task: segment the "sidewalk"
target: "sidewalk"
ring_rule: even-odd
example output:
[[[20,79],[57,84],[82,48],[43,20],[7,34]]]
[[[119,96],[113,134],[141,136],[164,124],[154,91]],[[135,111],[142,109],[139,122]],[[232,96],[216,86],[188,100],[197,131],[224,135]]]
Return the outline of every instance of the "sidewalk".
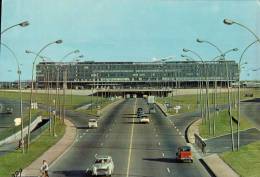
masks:
[[[57,159],[68,150],[73,143],[76,136],[76,128],[73,123],[66,119],[65,118],[65,123],[66,127],[64,136],[54,145],[47,151],[45,152],[37,159],[31,164],[23,170],[22,175],[24,177],[36,177],[40,175],[40,171],[39,171],[42,164],[42,160],[46,160],[49,165],[49,166]]]
[[[207,155],[200,153],[200,154],[202,157],[202,159],[205,164],[213,174],[217,177],[239,177],[239,175],[229,166],[215,153],[213,154],[207,154]],[[199,124],[201,123],[201,119],[199,119],[191,124],[188,128],[186,137],[187,136],[190,143],[192,143],[195,147],[195,142],[194,133],[198,134],[199,136]]]

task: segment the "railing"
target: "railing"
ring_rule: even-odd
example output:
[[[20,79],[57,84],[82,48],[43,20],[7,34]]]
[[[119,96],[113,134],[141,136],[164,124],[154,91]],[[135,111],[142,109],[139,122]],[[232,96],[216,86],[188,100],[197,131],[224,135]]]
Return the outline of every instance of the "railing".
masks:
[[[200,148],[203,153],[206,153],[206,144],[203,140],[199,135],[195,133],[194,135],[195,139],[195,144]]]

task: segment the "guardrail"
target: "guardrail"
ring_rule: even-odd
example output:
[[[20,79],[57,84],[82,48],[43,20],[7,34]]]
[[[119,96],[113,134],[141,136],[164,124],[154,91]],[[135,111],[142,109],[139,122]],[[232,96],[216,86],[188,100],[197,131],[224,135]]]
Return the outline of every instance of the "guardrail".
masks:
[[[205,142],[198,134],[194,133],[195,140],[195,144],[200,148],[203,153],[206,153],[206,143]]]

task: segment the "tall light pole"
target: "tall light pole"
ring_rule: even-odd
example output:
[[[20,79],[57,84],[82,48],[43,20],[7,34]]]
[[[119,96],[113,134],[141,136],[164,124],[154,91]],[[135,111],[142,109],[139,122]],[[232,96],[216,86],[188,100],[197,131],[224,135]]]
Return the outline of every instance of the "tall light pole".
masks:
[[[181,57],[186,58],[186,61],[195,62],[196,62],[196,72],[199,73],[200,77],[200,81],[198,81],[197,88],[197,110],[199,107],[199,102],[200,104],[201,105],[202,98],[201,93],[202,95],[201,88],[201,70],[200,72],[198,64],[192,57],[185,55],[182,54]],[[198,90],[200,90],[200,101],[199,101]],[[200,107],[202,108],[202,106]],[[202,113],[202,109],[201,110]]]
[[[13,28],[18,26],[23,27],[25,27],[29,25],[29,22],[28,21],[24,21],[19,23],[8,27],[2,31],[1,30],[1,35],[7,31]]]
[[[255,32],[245,25],[233,20],[229,19],[224,19],[223,22],[224,24],[229,25],[234,25],[234,24],[239,26],[243,28],[252,34],[256,39],[257,40],[247,46],[243,52],[240,57],[240,62],[238,63],[241,63],[242,58],[246,50],[251,46],[257,42],[260,42],[260,38],[259,37]],[[239,83],[238,90],[238,119],[237,130],[238,128],[237,133],[237,150],[239,150],[240,146],[240,72],[239,70],[238,85]]]
[[[239,60],[238,71],[239,72],[238,79],[238,107],[237,114],[238,118],[237,129],[237,150],[239,150],[240,146],[240,101],[241,97],[240,90],[240,78],[242,63],[241,65],[242,59],[245,53],[248,49],[249,48],[256,43],[260,41],[257,40],[253,42],[248,45],[243,51],[241,55]]]
[[[22,94],[21,79],[21,73],[20,64],[18,59],[15,53],[10,47],[3,43],[0,44],[4,46],[4,47],[8,49],[15,59],[17,66],[18,82],[18,87],[20,95],[20,111],[21,127],[21,137],[20,144],[21,142],[22,153],[24,153],[24,145],[23,130],[24,123],[23,120],[23,108],[22,103],[23,105],[22,98]]]
[[[201,62],[202,62],[204,70],[204,72],[205,73],[201,72],[202,76],[204,74],[204,78],[206,83],[206,97],[205,112],[206,116],[205,118],[205,122],[206,122],[208,118],[209,122],[209,129],[210,127],[210,121],[208,115],[208,87],[207,80],[208,80],[207,76],[208,78],[207,73],[208,75],[207,70],[206,64],[205,62],[200,55],[196,52],[189,49],[187,49],[183,48],[183,52],[187,52],[185,53],[189,52],[193,54],[198,57]],[[201,110],[202,120],[204,117],[204,111],[202,110],[202,106],[201,104],[201,108],[202,112]],[[203,81],[201,80],[202,83],[201,84],[203,87]]]
[[[59,108],[60,117],[61,119],[61,109],[62,109],[62,115],[63,113],[62,118],[64,124],[65,114],[65,104],[66,98],[65,100],[66,92],[65,86],[66,84],[66,78],[65,80],[66,76],[67,70],[68,69],[64,68],[63,73],[63,104],[62,108],[61,108],[61,104],[60,97],[59,89],[57,88],[59,100],[59,106],[60,110]],[[64,55],[60,61],[60,62],[64,61],[67,57],[73,54],[76,54],[80,52],[81,51],[77,49],[72,51]],[[57,66],[57,71],[58,73],[61,69],[61,66]],[[59,76],[59,73],[58,74]]]
[[[75,58],[71,60],[73,61],[71,62],[75,62],[79,61],[79,58],[83,58],[84,56],[85,55],[80,55]],[[72,80],[71,80],[70,84],[71,94],[70,92],[71,99],[70,97],[71,101],[70,99],[71,103],[71,107],[72,105],[72,86],[73,88],[72,84]],[[72,63],[70,63],[70,68],[72,65]],[[70,75],[72,75],[72,72],[70,72]]]
[[[51,98],[50,89],[50,85],[49,80],[50,82],[50,76],[49,67],[45,65],[45,71],[47,71],[47,76],[46,74],[47,82],[47,93],[48,95],[47,100],[47,104],[49,107],[48,106],[49,120],[49,132],[51,135],[51,128],[52,130],[51,123],[52,125],[51,116]],[[40,55],[38,55],[39,58],[41,58],[43,62],[46,58],[47,59],[51,61],[53,60],[49,57],[44,56]],[[35,56],[37,56],[37,55],[37,53],[30,50],[25,50],[25,53],[29,54],[33,54]]]
[[[232,104],[231,99],[229,80],[229,72],[227,64],[227,62],[225,62],[226,73],[227,79],[228,92],[229,108],[230,125],[231,131],[232,148],[232,152],[234,149],[234,142],[233,131],[233,127],[231,111],[232,108],[231,107]],[[225,54],[224,53],[218,46],[211,42],[206,40],[197,39],[196,41],[199,43],[206,43],[215,48],[219,52],[222,59],[225,60]],[[215,81],[215,91],[214,96],[215,94],[214,105],[214,106],[216,112],[216,91],[217,87],[216,80]],[[215,136],[215,117],[213,120],[213,133]],[[238,49],[237,48],[227,51],[238,51]]]
[[[29,151],[30,141],[30,127],[32,116],[32,104],[33,88],[34,72],[35,64],[37,59],[42,51],[49,46],[53,44],[61,44],[62,42],[62,40],[57,40],[53,42],[51,42],[47,44],[39,50],[39,51],[35,57],[33,61],[32,72],[31,86],[30,95],[29,113],[28,131],[27,142],[27,152]]]

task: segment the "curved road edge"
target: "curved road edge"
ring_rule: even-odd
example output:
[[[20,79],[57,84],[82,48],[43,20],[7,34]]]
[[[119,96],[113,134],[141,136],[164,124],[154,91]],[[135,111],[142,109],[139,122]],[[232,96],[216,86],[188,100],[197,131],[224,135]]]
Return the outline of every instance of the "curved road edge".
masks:
[[[24,168],[21,176],[25,177],[32,176],[36,176],[35,177],[39,176],[40,172],[40,168],[42,164],[42,160],[46,160],[48,163],[50,167],[56,163],[64,154],[70,150],[74,143],[77,135],[77,129],[75,124],[67,118],[66,117],[65,122],[66,128],[63,136],[58,142],[45,152],[38,158],[27,167],[25,169]],[[108,105],[102,109],[102,113],[101,117],[102,117],[106,114],[108,110],[112,109],[115,106],[119,104],[124,101],[124,99],[120,99]]]
[[[23,170],[22,175],[22,176],[26,177],[27,176],[39,176],[40,172],[40,168],[42,164],[42,160],[45,160],[51,165],[64,154],[68,151],[73,144],[76,136],[76,129],[75,125],[70,121],[71,120],[65,119],[65,123],[66,127],[65,132],[63,136],[56,144],[51,147],[38,158],[34,161],[27,167]]]
[[[215,153],[205,156],[205,155],[201,158],[201,162],[209,172],[213,175],[217,177],[220,177],[228,175],[230,177],[239,177],[239,175],[228,165],[218,156],[219,155]],[[187,137],[187,141],[194,145],[195,140],[194,136],[195,132],[197,135],[199,131],[199,124],[201,123],[201,119],[194,121],[189,125],[185,131],[185,137]]]

